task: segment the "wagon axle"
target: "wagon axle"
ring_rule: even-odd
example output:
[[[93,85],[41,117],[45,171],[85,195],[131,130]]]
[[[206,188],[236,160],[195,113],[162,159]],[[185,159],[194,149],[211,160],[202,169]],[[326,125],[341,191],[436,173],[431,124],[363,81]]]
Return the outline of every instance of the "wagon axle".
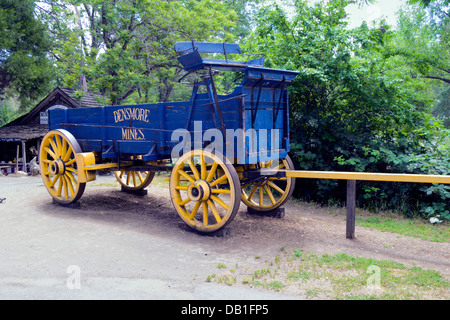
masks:
[[[57,175],[63,175],[65,172],[65,165],[64,161],[60,158],[58,158],[49,165],[49,170],[52,174]]]
[[[208,182],[204,180],[199,180],[194,183],[190,184],[187,189],[187,193],[190,200],[193,201],[200,201],[204,202],[209,200],[211,196],[211,188]]]

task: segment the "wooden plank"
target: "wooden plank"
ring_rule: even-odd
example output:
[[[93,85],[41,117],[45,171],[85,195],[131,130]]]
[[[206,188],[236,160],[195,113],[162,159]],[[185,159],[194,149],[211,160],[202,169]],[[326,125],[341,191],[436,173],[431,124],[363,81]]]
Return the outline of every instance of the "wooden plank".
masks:
[[[424,175],[420,174],[374,173],[352,172],[315,171],[288,170],[279,170],[284,171],[287,177],[303,178],[322,179],[352,180],[373,181],[400,182],[423,183],[435,183],[450,184],[450,175]]]
[[[238,44],[230,43],[221,43],[199,42],[177,42],[174,47],[176,52],[193,52],[193,44],[197,48],[198,52],[211,53],[241,53],[240,48]]]
[[[347,183],[347,191],[346,214],[346,238],[349,239],[354,239],[355,237],[355,219],[356,197],[356,181],[354,180],[348,180]]]

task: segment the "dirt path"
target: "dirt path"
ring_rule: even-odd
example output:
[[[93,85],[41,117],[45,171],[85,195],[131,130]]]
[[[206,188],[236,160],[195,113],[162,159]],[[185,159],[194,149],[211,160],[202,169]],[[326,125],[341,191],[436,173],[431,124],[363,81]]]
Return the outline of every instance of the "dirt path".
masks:
[[[327,253],[331,254],[340,253],[382,260],[393,260],[409,266],[416,265],[424,268],[437,270],[450,278],[450,244],[433,242],[423,240],[402,235],[359,227],[356,228],[356,239],[352,240],[345,239],[345,215],[336,216],[327,212],[327,209],[301,202],[290,201],[285,207],[285,217],[281,219],[256,216],[247,213],[245,205],[241,204],[240,211],[234,220],[229,226],[230,236],[220,240],[215,247],[218,252],[224,253],[252,248],[256,252],[278,250],[282,247],[289,249],[300,248],[320,254]],[[160,223],[162,228],[168,228],[167,232],[173,232],[179,236],[186,233],[192,233],[175,213],[171,203],[168,189],[157,185],[151,185],[148,189],[148,195],[142,198],[138,197],[131,197],[127,194],[120,192],[116,188],[98,187],[88,191],[83,198],[83,202],[91,210],[100,210],[119,213],[125,211],[134,215],[147,215]],[[200,235],[192,234],[195,238],[203,239]]]
[[[188,230],[173,209],[167,187],[156,184],[151,185],[146,196],[135,196],[124,193],[114,186],[99,186],[99,182],[115,180],[111,177],[102,177],[93,185],[88,185],[78,208],[64,208],[54,204],[38,177],[16,178],[0,177],[0,198],[7,197],[6,201],[0,205],[0,262],[0,297],[27,298],[32,291],[34,297],[41,297],[45,291],[44,299],[54,293],[63,298],[98,298],[99,293],[108,297],[114,297],[114,290],[121,290],[117,295],[123,299],[125,292],[133,298],[149,297],[182,299],[199,298],[239,298],[236,291],[220,297],[221,290],[214,289],[216,295],[208,293],[205,278],[216,271],[219,263],[244,265],[256,270],[263,259],[273,259],[284,246],[287,250],[302,249],[319,254],[346,253],[350,255],[385,260],[393,260],[409,266],[415,265],[427,269],[435,269],[450,279],[450,244],[431,242],[392,233],[356,227],[356,240],[345,239],[345,216],[328,214],[325,209],[298,202],[290,202],[285,206],[286,216],[282,219],[249,215],[243,205],[234,221],[229,225],[230,235],[224,238],[203,236]],[[84,294],[64,291],[64,286],[67,275],[66,268],[71,265],[80,265],[84,279]],[[143,280],[147,281],[147,288],[138,286]],[[48,279],[44,286],[40,279]],[[245,293],[244,297],[253,297]]]

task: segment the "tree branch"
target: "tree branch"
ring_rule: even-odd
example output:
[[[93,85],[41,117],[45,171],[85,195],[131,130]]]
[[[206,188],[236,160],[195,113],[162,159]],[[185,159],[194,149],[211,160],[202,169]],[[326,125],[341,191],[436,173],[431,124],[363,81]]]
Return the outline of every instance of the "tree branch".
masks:
[[[450,79],[442,78],[444,77],[430,76],[428,75],[423,78],[434,79],[439,80],[444,82],[450,84]]]

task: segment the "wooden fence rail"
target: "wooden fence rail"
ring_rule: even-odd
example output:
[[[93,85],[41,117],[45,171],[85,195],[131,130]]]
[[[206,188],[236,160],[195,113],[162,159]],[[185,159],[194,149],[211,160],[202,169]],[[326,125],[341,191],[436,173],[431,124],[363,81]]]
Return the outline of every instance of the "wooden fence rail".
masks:
[[[286,170],[284,170],[286,177],[305,178],[318,179],[347,180],[346,224],[346,239],[355,239],[355,219],[356,197],[356,180],[367,181],[401,182],[418,183],[431,183],[450,184],[450,175],[433,175],[411,174],[399,174],[377,173],[347,172],[319,171]]]

